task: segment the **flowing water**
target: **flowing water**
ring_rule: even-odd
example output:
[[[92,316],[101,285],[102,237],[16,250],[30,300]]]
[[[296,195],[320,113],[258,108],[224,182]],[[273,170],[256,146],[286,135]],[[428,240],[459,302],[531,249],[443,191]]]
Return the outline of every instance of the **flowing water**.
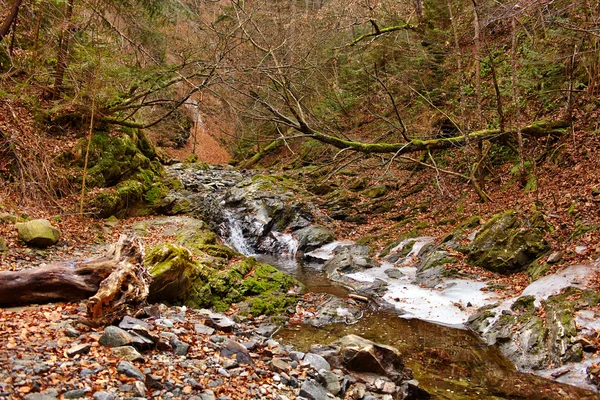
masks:
[[[517,371],[512,363],[495,347],[488,346],[470,331],[423,321],[416,318],[410,319],[400,318],[398,312],[391,307],[387,309],[369,309],[357,323],[350,325],[344,323],[332,324],[317,328],[307,325],[290,325],[279,331],[278,338],[304,352],[314,344],[328,344],[347,334],[356,334],[371,340],[396,347],[403,354],[406,365],[413,370],[415,379],[436,399],[529,399],[533,400],[554,399],[600,399],[596,393]],[[349,292],[346,288],[329,280],[322,269],[323,263],[300,261],[295,258],[297,244],[290,235],[275,232],[268,238],[273,250],[270,255],[260,254],[244,234],[257,230],[257,221],[248,218],[237,209],[225,207],[222,202],[223,223],[221,233],[229,245],[245,255],[253,255],[261,261],[273,265],[304,283],[309,292],[332,294],[339,297],[347,297]],[[229,171],[214,170],[209,172],[216,176],[204,177],[207,182],[226,174],[234,174]],[[328,258],[318,252],[312,252],[313,259]],[[198,179],[195,175],[187,184],[193,186]],[[236,183],[237,178],[225,185],[229,187]],[[326,247],[324,253],[332,251]]]

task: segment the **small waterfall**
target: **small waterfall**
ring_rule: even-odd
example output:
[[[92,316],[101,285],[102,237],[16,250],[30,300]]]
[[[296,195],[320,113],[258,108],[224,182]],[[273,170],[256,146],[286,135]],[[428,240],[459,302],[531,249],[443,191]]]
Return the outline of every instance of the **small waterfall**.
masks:
[[[255,252],[244,237],[242,223],[231,210],[224,209],[224,216],[226,225],[223,230],[228,234],[225,235],[227,244],[237,251],[247,256],[255,254]]]

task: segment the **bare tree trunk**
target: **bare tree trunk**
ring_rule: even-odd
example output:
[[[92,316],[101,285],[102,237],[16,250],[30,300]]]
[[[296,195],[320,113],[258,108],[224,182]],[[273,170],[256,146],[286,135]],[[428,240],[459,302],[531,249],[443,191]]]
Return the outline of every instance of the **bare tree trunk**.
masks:
[[[473,23],[474,29],[474,51],[475,73],[475,91],[477,115],[476,116],[476,129],[481,129],[483,125],[482,110],[481,80],[481,43],[480,34],[481,32],[477,4],[475,0],[472,1],[474,19]]]
[[[414,6],[417,18],[417,20],[419,24],[423,23],[424,17],[424,9],[423,0],[414,0]]]
[[[74,4],[74,0],[69,0],[65,14],[65,23],[66,25],[63,29],[60,35],[57,56],[57,63],[55,73],[54,98],[58,98],[63,89],[64,74],[66,69],[69,43],[72,27],[72,20]]]
[[[15,23],[17,18],[19,9],[22,3],[22,0],[15,0],[7,16],[0,27],[0,42],[10,31],[11,26]]]
[[[519,170],[520,182],[523,188],[526,184],[527,180],[525,168],[525,161],[523,137],[520,125],[520,107],[519,102],[520,98],[518,86],[517,69],[517,21],[515,16],[512,16],[511,20],[512,34],[511,47],[512,58],[511,56],[512,78],[512,84],[513,100],[515,107],[515,121],[518,144]]]

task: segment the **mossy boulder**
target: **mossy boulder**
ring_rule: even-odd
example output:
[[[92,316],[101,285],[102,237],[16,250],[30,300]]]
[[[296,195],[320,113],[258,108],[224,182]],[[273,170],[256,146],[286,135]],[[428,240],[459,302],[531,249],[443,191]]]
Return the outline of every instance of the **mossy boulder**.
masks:
[[[7,244],[4,238],[0,237],[0,254],[1,252],[5,252],[9,249],[8,248]]]
[[[300,283],[291,277],[269,265],[260,263],[251,257],[245,257],[223,245],[218,243],[216,237],[202,221],[188,222],[184,230],[177,236],[178,244],[167,243],[159,245],[148,252],[144,262],[154,279],[150,287],[150,301],[183,304],[196,308],[214,308],[220,311],[226,311],[233,304],[242,302],[240,308],[253,315],[281,313],[297,301],[297,296],[287,292],[293,287],[300,287]]]
[[[45,248],[55,244],[60,238],[61,234],[59,230],[51,225],[49,221],[45,219],[38,219],[15,224],[18,231],[18,238],[28,245],[41,248]]]
[[[549,250],[549,246],[542,236],[542,230],[532,226],[530,222],[519,217],[515,211],[506,211],[493,217],[483,226],[467,249],[469,261],[473,264],[497,273],[508,274],[520,271],[526,268],[538,258]]]
[[[150,290],[149,301],[154,302],[160,301],[173,302],[184,300],[191,287],[199,267],[193,259],[192,253],[187,248],[167,243],[153,248],[146,256],[145,263],[149,266],[148,270],[153,279],[150,286]]]
[[[385,185],[377,185],[379,186],[374,186],[370,188],[368,188],[362,191],[363,195],[369,198],[377,198],[381,197],[385,195],[389,192],[389,188]]]

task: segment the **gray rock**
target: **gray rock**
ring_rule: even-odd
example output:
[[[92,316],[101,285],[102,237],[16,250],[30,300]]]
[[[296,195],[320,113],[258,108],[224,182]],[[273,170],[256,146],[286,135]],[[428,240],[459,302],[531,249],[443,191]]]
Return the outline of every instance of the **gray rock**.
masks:
[[[221,356],[227,358],[232,358],[234,355],[236,360],[239,364],[247,364],[252,365],[254,364],[247,348],[241,344],[235,341],[231,340],[225,340],[223,347],[220,351]]]
[[[340,246],[334,250],[334,256],[325,264],[324,269],[328,277],[332,279],[339,279],[343,273],[344,274],[361,271],[368,268],[377,267],[379,264],[369,256],[370,249],[366,246],[352,245],[350,246]]]
[[[264,337],[269,338],[277,331],[278,327],[277,325],[273,324],[264,324],[255,329],[253,332],[259,335]]]
[[[173,336],[170,341],[171,346],[173,349],[174,354],[178,356],[186,356],[188,352],[190,346],[189,344],[179,340],[176,336]]]
[[[137,381],[133,383],[133,389],[132,391],[134,396],[139,397],[145,398],[147,389],[145,384],[141,381]]]
[[[319,375],[321,382],[327,390],[334,395],[336,395],[341,392],[341,387],[339,379],[337,375],[333,372],[324,370],[320,370]]]
[[[207,326],[203,324],[195,324],[194,327],[195,333],[199,334],[212,335],[215,331],[215,329]]]
[[[105,391],[98,391],[100,392],[95,392],[93,396],[94,400],[115,400],[115,396]]]
[[[144,361],[144,356],[137,351],[134,347],[130,346],[121,346],[119,347],[114,347],[110,350],[116,357],[122,358],[128,361]]]
[[[85,397],[91,390],[92,389],[86,388],[82,389],[77,389],[68,391],[63,394],[63,398],[66,399],[77,399]]]
[[[296,361],[300,361],[305,357],[305,353],[297,351],[291,351],[289,354],[289,355],[291,359]]]
[[[335,237],[333,233],[325,227],[317,225],[312,225],[294,232],[294,236],[298,239],[298,250],[304,252],[309,252],[334,241]]]
[[[108,347],[117,347],[131,345],[141,349],[147,349],[153,347],[154,343],[152,340],[145,337],[134,332],[129,332],[115,326],[108,326],[99,340],[99,343]]]
[[[328,371],[331,369],[330,364],[322,356],[312,353],[308,353],[304,355],[303,364],[309,365],[317,371],[324,369]]]
[[[329,400],[328,393],[322,386],[310,379],[307,379],[301,386],[299,395],[308,399],[315,400]]]
[[[561,261],[563,257],[563,252],[561,251],[556,251],[551,253],[547,260],[547,263],[551,264],[555,264]]]
[[[235,325],[234,321],[223,314],[214,313],[209,315],[206,321],[206,325],[214,328],[217,330],[224,332],[232,332]]]
[[[117,371],[126,375],[127,376],[137,379],[144,382],[146,377],[135,365],[128,361],[120,361],[117,366]]]
[[[200,394],[200,398],[203,400],[216,400],[216,398],[213,392],[209,390],[208,390],[203,393]]]
[[[51,225],[49,221],[45,219],[38,219],[36,220],[29,221],[22,223],[17,223],[16,227],[18,231],[18,238],[27,244],[33,246],[43,248],[53,245],[60,239],[61,234],[59,230]]]
[[[9,213],[0,213],[0,224],[12,224],[16,223],[17,219],[17,217],[16,216]]]
[[[91,348],[91,344],[80,344],[73,346],[70,348],[66,350],[66,355],[69,357],[73,357],[80,354],[87,354]]]
[[[125,316],[118,326],[123,329],[134,329],[138,326],[140,326],[146,329],[150,329],[150,325],[146,322],[142,320],[134,318],[129,316]]]
[[[277,372],[289,372],[292,368],[289,364],[280,358],[273,358],[271,361],[271,365],[273,370]]]
[[[389,377],[394,380],[398,379],[403,377],[404,365],[402,358],[399,351],[393,347],[375,343],[371,341],[355,335],[346,335],[334,343],[340,347],[340,354],[342,358],[342,363],[347,369],[352,371],[373,373]]]
[[[58,398],[59,394],[57,390],[52,388],[45,391],[41,393],[32,393],[28,394],[23,397],[24,400],[55,400]]]
[[[406,275],[397,269],[393,268],[388,268],[390,269],[386,269],[384,272],[389,278],[394,279],[398,279]]]

